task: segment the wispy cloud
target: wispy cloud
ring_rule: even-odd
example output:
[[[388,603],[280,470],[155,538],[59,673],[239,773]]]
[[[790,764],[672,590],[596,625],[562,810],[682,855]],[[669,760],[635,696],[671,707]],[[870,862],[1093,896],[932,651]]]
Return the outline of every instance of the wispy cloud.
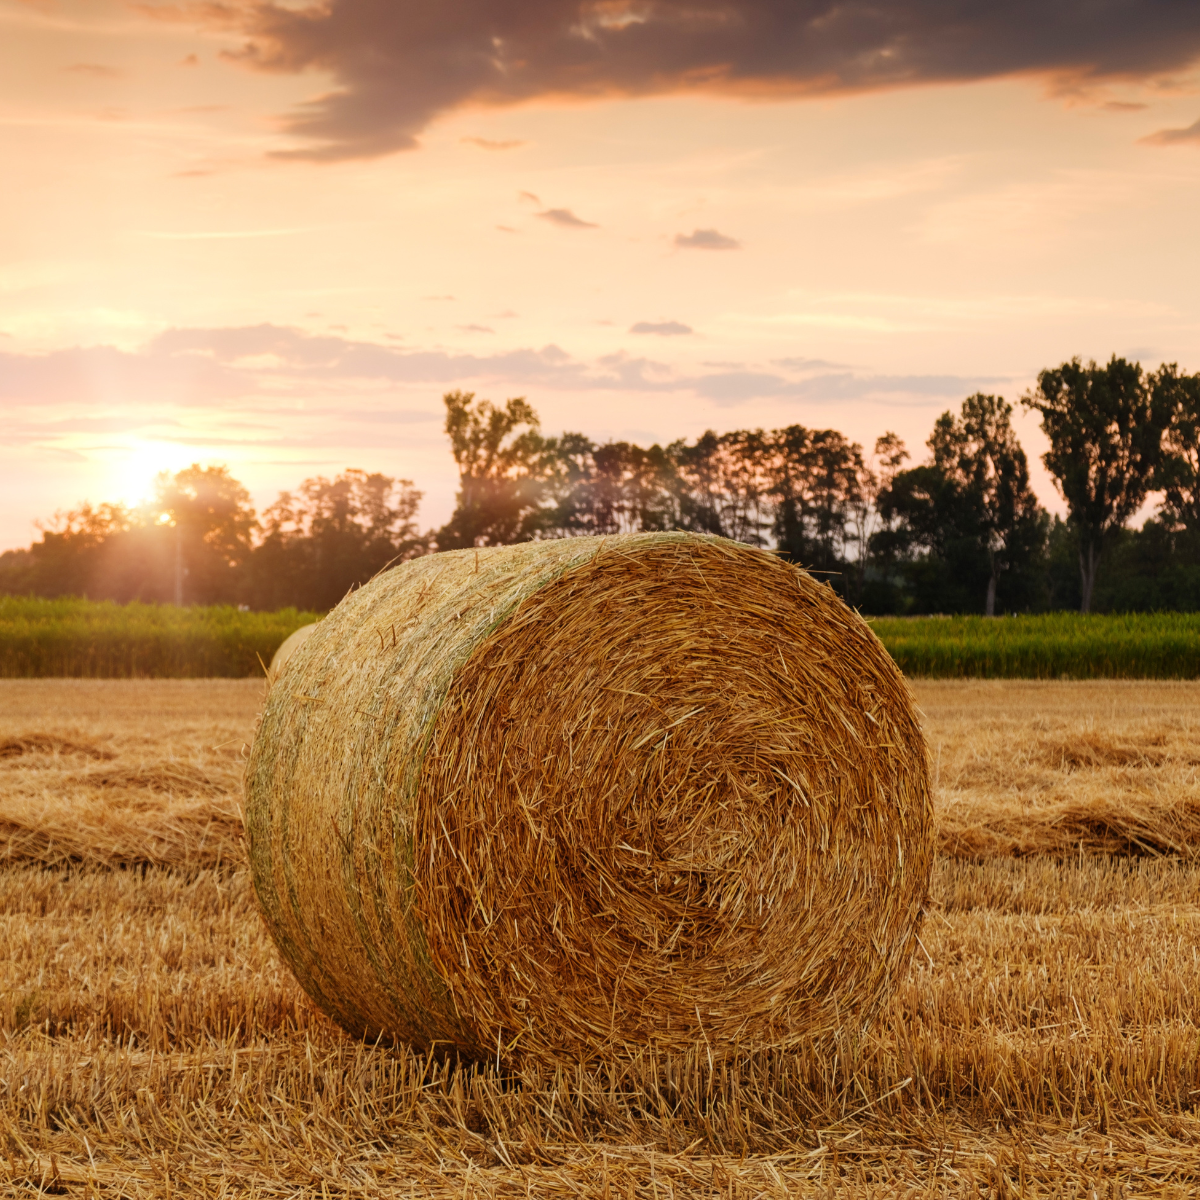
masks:
[[[598,228],[596,224],[584,220],[575,215],[570,209],[553,208],[536,213],[537,217],[562,227],[575,229]]]
[[[485,150],[494,151],[502,151],[520,148],[528,144],[523,140],[492,140],[480,137],[471,136],[461,138],[462,143],[472,145]]]
[[[312,232],[312,227],[243,230],[173,231],[138,230],[132,231],[138,236],[156,239],[171,240],[201,240],[246,239],[269,237],[289,236]],[[178,175],[193,175],[211,173],[202,171],[177,172]]]
[[[136,352],[107,347],[73,347],[46,354],[0,353],[0,397],[13,410],[37,411],[44,422],[46,408],[65,404],[83,419],[97,419],[142,408],[154,413],[137,419],[164,421],[171,410],[225,409],[235,403],[239,412],[278,411],[280,404],[304,405],[311,416],[338,395],[361,397],[364,385],[372,394],[394,385],[458,386],[468,381],[489,385],[696,395],[724,408],[762,399],[824,404],[872,397],[893,403],[928,403],[931,398],[955,397],[1010,381],[996,378],[943,375],[887,375],[836,369],[818,359],[781,360],[777,370],[714,363],[698,374],[650,358],[618,353],[583,362],[554,344],[480,354],[413,349],[268,324],[241,327],[174,329],[161,334]]]
[[[714,229],[695,229],[691,235],[677,234],[673,242],[677,247],[710,250],[730,250],[739,249],[741,245],[739,241],[721,233]]]
[[[639,321],[630,327],[630,332],[634,334],[647,334],[663,336],[672,336],[687,335],[694,332],[693,328],[679,321],[670,320],[657,322]]]
[[[104,79],[115,79],[123,77],[125,72],[119,69],[108,65],[88,62],[77,62],[64,68],[66,72]]]
[[[1200,145],[1200,118],[1194,124],[1184,128],[1169,128],[1160,130],[1141,139],[1142,144],[1159,145],[1194,144]]]

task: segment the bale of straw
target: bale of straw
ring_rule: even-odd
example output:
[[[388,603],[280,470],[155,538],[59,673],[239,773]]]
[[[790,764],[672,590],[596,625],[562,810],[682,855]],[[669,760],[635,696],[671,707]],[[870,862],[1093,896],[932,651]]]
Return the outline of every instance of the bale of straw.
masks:
[[[267,673],[268,685],[273,684],[278,678],[284,667],[296,652],[308,639],[318,626],[315,622],[300,627],[293,631],[281,644],[272,657]]]
[[[625,1054],[644,1047],[711,1054],[795,1045],[863,1029],[910,956],[933,861],[933,824],[925,748],[909,687],[867,625],[825,585],[767,553],[721,539],[674,533],[576,539],[446,553],[414,560],[376,578],[332,611],[267,699],[247,770],[246,830],[256,892],[279,950],[315,1003],[350,1032],[469,1059],[562,1061]]]

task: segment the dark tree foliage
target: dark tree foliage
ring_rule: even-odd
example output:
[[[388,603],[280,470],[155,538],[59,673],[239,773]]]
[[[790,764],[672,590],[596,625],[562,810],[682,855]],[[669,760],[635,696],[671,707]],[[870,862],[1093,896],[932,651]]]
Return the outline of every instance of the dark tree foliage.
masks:
[[[566,433],[561,439],[548,441],[550,486],[553,499],[541,531],[543,536],[578,536],[675,529],[680,527],[679,484],[675,463],[668,452],[656,444],[647,449],[625,441],[596,445],[580,433]]]
[[[1051,448],[1042,458],[1068,505],[1071,522],[1077,528],[1082,612],[1090,612],[1097,569],[1104,551],[1145,500],[1160,458],[1160,443],[1166,419],[1162,397],[1138,365],[1114,356],[1103,368],[1090,361],[1085,367],[1078,358],[1040,373],[1037,388],[1022,399],[1025,406],[1039,412]]]
[[[136,509],[101,504],[58,514],[29,549],[0,553],[0,592],[189,603],[241,602],[259,608],[327,609],[389,565],[431,551],[555,537],[680,529],[715,534],[772,550],[824,576],[848,601],[871,613],[1027,611],[1071,607],[1100,610],[1200,609],[1200,376],[1183,375],[1173,363],[1150,375],[1116,357],[1105,368],[1073,361],[1040,375],[1038,389],[1023,402],[1040,412],[1052,446],[1045,459],[1068,502],[1069,520],[1049,519],[1032,496],[1026,459],[1011,425],[1012,407],[998,397],[976,394],[935,422],[924,463],[907,467],[908,451],[894,432],[880,436],[870,457],[838,431],[793,425],[771,430],[745,429],[646,447],[625,441],[596,444],[580,432],[543,437],[537,414],[522,397],[498,405],[458,390],[445,395],[446,429],[460,478],[456,509],[445,527],[423,534],[416,523],[420,494],[409,481],[359,470],[306,480],[256,517],[245,489],[224,467],[193,467],[158,479],[155,501]],[[1126,527],[1151,487],[1162,494],[1158,516],[1136,531]],[[1095,574],[1102,552],[1105,576]]]
[[[998,601],[1009,610],[1029,607],[1038,591],[1033,579],[1044,550],[1049,521],[1029,486],[1028,462],[1011,425],[1012,407],[999,397],[977,393],[963,401],[959,415],[947,411],[938,418],[927,444],[931,455],[925,464],[895,473],[876,499],[891,551],[910,558],[908,572],[917,609],[925,611],[980,611],[993,617]],[[914,548],[924,552],[917,560],[911,558]]]
[[[388,566],[428,552],[428,537],[420,534],[415,520],[422,494],[408,481],[352,468],[331,480],[321,477],[305,480],[294,493],[285,491],[263,514],[264,537],[252,556],[246,574],[245,595],[254,608],[273,609],[289,605],[318,612],[334,607],[351,588],[362,585]]]
[[[222,466],[203,467],[195,464],[173,475],[163,473],[157,480],[154,524],[169,543],[168,556],[174,558],[171,571],[173,577],[172,598],[177,603],[211,604],[232,601],[237,595],[240,570],[249,559],[257,523],[247,490]]]
[[[511,543],[531,539],[544,528],[547,515],[544,502],[557,467],[553,450],[541,435],[539,417],[524,398],[509,399],[502,408],[473,394],[456,390],[443,396],[447,412],[445,427],[460,477],[456,507],[450,521],[435,535],[440,550]]]
[[[1150,379],[1154,407],[1164,425],[1162,445],[1153,482],[1154,488],[1164,493],[1158,515],[1169,530],[1185,532],[1190,543],[1200,540],[1200,375],[1181,375],[1175,363],[1161,367]]]

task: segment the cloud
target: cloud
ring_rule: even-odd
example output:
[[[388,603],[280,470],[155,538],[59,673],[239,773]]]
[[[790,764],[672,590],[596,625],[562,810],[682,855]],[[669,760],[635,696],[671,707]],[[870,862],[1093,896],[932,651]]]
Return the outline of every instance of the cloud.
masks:
[[[190,67],[199,65],[199,57],[194,53],[190,53],[180,61],[179,65]]]
[[[465,332],[469,332],[493,334],[496,331],[492,328],[479,324],[470,323],[456,327]]]
[[[225,56],[264,71],[292,74],[318,72],[333,79],[331,90],[294,109],[284,121],[297,146],[281,156],[322,160],[370,157],[415,147],[419,133],[439,114],[471,105],[507,105],[538,98],[695,93],[796,97],[1027,75],[1042,76],[1063,93],[1104,83],[1159,79],[1189,67],[1200,53],[1200,9],[1190,0],[1063,0],[1014,0],[1004,5],[991,0],[895,0],[887,5],[867,0],[520,0],[502,5],[462,1],[430,5],[373,0],[324,0],[319,5],[270,0],[244,4],[178,0],[152,9],[158,16],[231,33],[242,43]]]
[[[115,418],[171,424],[171,412],[293,413],[298,418],[340,411],[332,405],[344,397],[359,414],[366,397],[387,397],[400,385],[477,386],[695,395],[723,408],[761,399],[821,404],[865,399],[902,404],[928,404],[931,398],[956,398],[1011,382],[1005,379],[940,375],[877,375],[824,369],[803,377],[745,366],[714,364],[694,376],[654,359],[618,353],[583,362],[554,344],[481,354],[414,349],[263,323],[256,326],[170,329],[134,352],[108,347],[73,347],[42,354],[0,353],[0,400],[11,415],[24,414],[27,437],[59,436],[74,429],[95,433],[103,427],[94,423]],[[425,413],[409,412],[387,420],[403,424],[423,422]],[[819,360],[802,360],[800,371],[811,371]],[[63,420],[53,431],[46,423]]]
[[[554,208],[542,211],[534,215],[540,218],[560,226],[570,228],[599,228],[596,224],[585,221],[578,217],[569,209]]]
[[[528,144],[522,140],[492,140],[474,136],[470,137],[464,137],[460,140],[465,144],[470,144],[482,149],[493,151],[503,151],[518,148]]]
[[[119,69],[102,64],[83,62],[68,65],[64,70],[68,72],[89,76],[96,78],[112,79],[121,78],[125,73]]]
[[[849,370],[848,364],[830,361],[818,358],[802,357],[786,357],[772,360],[773,365],[780,366],[796,372],[805,372],[823,370]]]
[[[720,233],[714,229],[695,229],[691,235],[676,234],[674,241],[675,245],[682,248],[692,248],[712,250],[725,250],[740,249],[740,244],[736,239]]]
[[[689,335],[695,331],[689,326],[680,322],[671,320],[671,321],[652,322],[642,321],[636,323],[630,328],[630,332],[636,334],[651,334],[663,336]]]
[[[540,206],[542,203],[541,199],[535,194],[527,191],[519,191],[517,200],[534,204]]]
[[[1167,145],[1191,143],[1200,145],[1200,118],[1187,128],[1170,128],[1160,130],[1139,140],[1144,144],[1157,145]]]
[[[794,381],[772,373],[747,370],[710,373],[687,381],[696,393],[722,407],[731,407],[755,399],[792,399],[818,403],[868,399],[927,404],[931,397],[957,397],[967,395],[980,387],[1006,383],[1010,380],[995,377],[858,375],[851,372],[829,373]]]

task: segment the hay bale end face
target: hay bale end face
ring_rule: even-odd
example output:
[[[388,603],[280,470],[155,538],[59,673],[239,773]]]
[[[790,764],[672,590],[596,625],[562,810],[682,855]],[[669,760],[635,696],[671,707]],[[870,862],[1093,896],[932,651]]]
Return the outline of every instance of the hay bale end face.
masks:
[[[277,679],[288,662],[296,652],[308,639],[316,629],[318,623],[314,622],[295,629],[281,644],[272,657],[267,673],[268,685],[273,684]]]
[[[378,577],[328,615],[267,700],[247,772],[246,826],[256,891],[279,949],[314,1002],[349,1031],[473,1059],[589,1059],[654,1045],[667,1052],[698,1048],[713,1054],[786,1046],[863,1028],[909,958],[933,857],[932,811],[923,740],[907,684],[869,628],[826,586],[767,553],[720,539],[684,534],[642,534],[458,551],[417,559]]]

